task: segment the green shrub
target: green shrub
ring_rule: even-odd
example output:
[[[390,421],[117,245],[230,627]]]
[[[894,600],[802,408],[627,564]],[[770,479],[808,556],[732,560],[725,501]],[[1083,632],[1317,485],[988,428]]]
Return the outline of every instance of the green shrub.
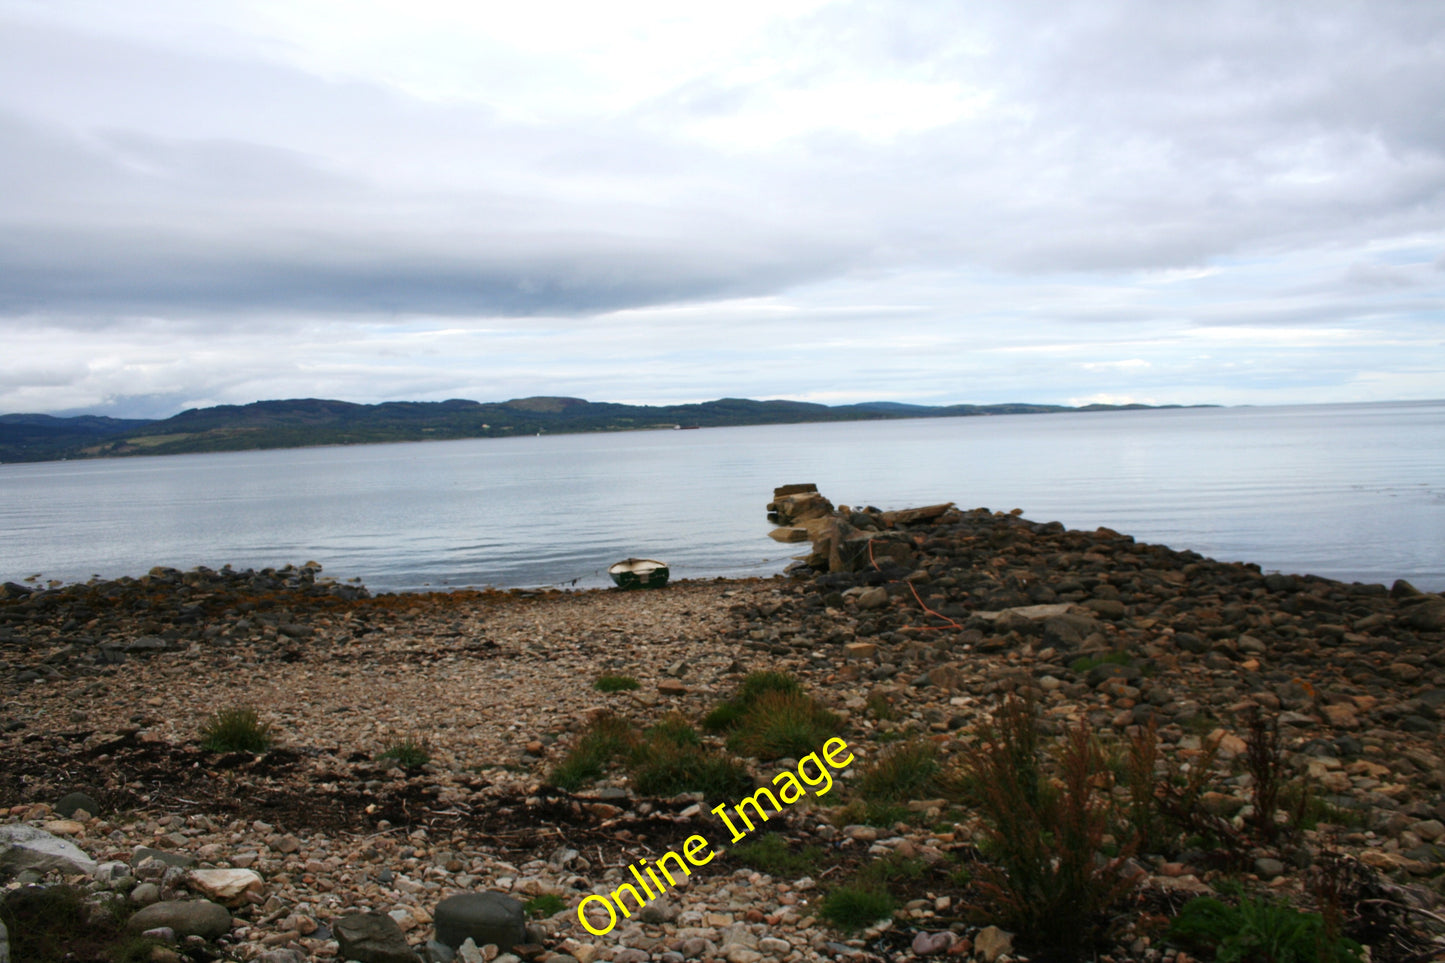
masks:
[[[866,800],[903,802],[923,798],[936,789],[935,778],[940,771],[936,747],[931,741],[915,739],[891,745],[863,768],[858,787],[859,794]]]
[[[615,675],[605,674],[598,677],[593,684],[593,688],[604,693],[608,693],[620,691],[635,690],[639,688],[640,684],[636,678],[626,675]]]
[[[524,912],[530,917],[539,919],[551,916],[566,908],[566,902],[555,894],[543,894],[526,901],[523,905]]]
[[[269,724],[261,722],[255,709],[247,707],[236,707],[219,710],[209,717],[201,729],[203,747],[214,752],[263,752],[270,747],[273,741],[273,731]]]
[[[707,748],[682,746],[663,741],[647,743],[636,755],[630,768],[634,789],[646,795],[670,796],[688,792],[702,793],[709,799],[735,797],[752,791],[754,782],[741,762]]]
[[[793,879],[812,874],[816,869],[823,854],[821,847],[810,845],[798,850],[781,837],[771,832],[749,838],[730,849],[729,854],[745,865],[776,877]]]
[[[419,769],[430,761],[429,744],[425,739],[419,740],[412,735],[401,739],[394,739],[387,743],[377,758],[394,760],[398,765],[407,770]]]
[[[1188,902],[1170,925],[1169,940],[1191,951],[1212,953],[1217,963],[1361,963],[1362,946],[1349,938],[1329,936],[1323,916],[1316,913],[1304,913],[1277,901],[1244,898],[1236,908],[1215,898],[1205,897]]]
[[[892,895],[886,891],[875,887],[849,884],[837,887],[826,894],[819,907],[818,916],[841,929],[850,931],[860,929],[891,915],[896,907],[896,902]]]
[[[769,693],[801,694],[803,690],[800,682],[789,673],[771,670],[755,671],[745,677],[740,686],[738,696],[743,702],[751,702]]]

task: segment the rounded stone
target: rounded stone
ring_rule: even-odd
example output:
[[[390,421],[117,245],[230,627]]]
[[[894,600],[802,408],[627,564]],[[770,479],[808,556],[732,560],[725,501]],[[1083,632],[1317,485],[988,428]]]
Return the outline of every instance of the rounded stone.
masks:
[[[71,792],[60,799],[55,805],[55,810],[60,816],[69,819],[78,811],[82,810],[91,816],[101,815],[99,804],[84,792]]]
[[[523,906],[518,900],[502,894],[482,892],[456,894],[440,902],[433,913],[436,936],[439,941],[456,950],[469,937],[479,946],[495,944],[501,952],[506,952],[525,939],[525,915]]]
[[[197,936],[207,940],[214,940],[230,932],[232,921],[230,912],[222,906],[207,900],[160,901],[137,911],[127,922],[127,930],[136,933],[167,926],[174,931],[178,937]]]

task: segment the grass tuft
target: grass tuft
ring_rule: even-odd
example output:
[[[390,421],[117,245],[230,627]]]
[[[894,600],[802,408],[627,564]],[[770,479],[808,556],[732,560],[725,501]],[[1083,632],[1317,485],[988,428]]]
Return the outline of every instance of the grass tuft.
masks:
[[[728,854],[747,866],[780,878],[793,879],[813,874],[824,854],[820,846],[812,845],[797,849],[775,833],[764,833],[740,843],[729,850]]]
[[[552,784],[572,792],[589,782],[601,777],[608,765],[630,753],[638,738],[628,721],[612,713],[602,713],[595,718],[577,745],[554,769],[551,778]]]
[[[818,915],[842,930],[854,931],[891,916],[897,905],[893,896],[885,890],[869,885],[849,884],[835,888],[826,894],[819,907]]]
[[[263,752],[271,746],[274,740],[271,726],[261,721],[256,710],[248,707],[234,707],[219,710],[211,715],[201,728],[202,746],[208,750],[218,752]]]
[[[411,770],[419,769],[430,761],[429,743],[424,739],[418,739],[412,735],[399,739],[394,739],[387,743],[377,758],[394,760],[402,769]]]
[[[601,692],[608,693],[621,691],[636,690],[641,686],[636,678],[626,675],[615,675],[605,674],[598,677],[593,684],[593,688]]]
[[[772,671],[750,673],[742,682],[735,696],[719,705],[704,718],[703,724],[709,731],[728,732],[728,745],[733,751],[763,759],[774,759],[786,756],[800,757],[815,751],[841,728],[841,720],[806,694],[798,680],[787,673]]]
[[[936,789],[935,779],[940,771],[936,747],[931,741],[914,739],[889,746],[862,770],[857,790],[863,799],[873,801],[904,802],[925,797]]]
[[[646,795],[671,796],[686,792],[701,792],[711,798],[733,796],[751,790],[754,782],[741,762],[704,746],[694,728],[680,715],[670,715],[641,734],[627,720],[609,713],[597,717],[576,746],[553,771],[550,781],[558,787],[572,791],[602,776],[609,766],[622,765],[629,771],[635,790]]]

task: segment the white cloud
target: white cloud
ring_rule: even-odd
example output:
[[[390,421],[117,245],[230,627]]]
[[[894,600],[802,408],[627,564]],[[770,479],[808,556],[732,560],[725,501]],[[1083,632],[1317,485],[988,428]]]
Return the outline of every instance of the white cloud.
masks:
[[[1412,367],[1440,354],[1445,245],[1444,8],[1412,1],[1169,5],[1132,0],[1106,4],[894,5],[818,0],[704,6],[667,3],[479,5],[425,0],[261,0],[196,4],[174,0],[0,0],[0,337],[28,352],[0,360],[0,410],[76,408],[115,398],[252,400],[261,393],[370,399],[547,392],[660,401],[727,395],[957,401],[1154,397],[1164,401],[1344,400],[1376,396],[1394,370],[1401,394],[1445,396],[1441,366]]]

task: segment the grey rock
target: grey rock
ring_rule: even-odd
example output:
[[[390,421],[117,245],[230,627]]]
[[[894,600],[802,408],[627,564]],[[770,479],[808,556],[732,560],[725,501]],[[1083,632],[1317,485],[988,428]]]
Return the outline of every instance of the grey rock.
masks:
[[[864,610],[869,610],[881,607],[888,603],[889,597],[887,590],[880,586],[874,586],[857,595],[857,608]]]
[[[132,902],[142,906],[147,906],[159,902],[161,893],[160,888],[155,882],[145,882],[136,885],[129,895]]]
[[[420,963],[420,957],[411,949],[396,922],[388,915],[377,912],[352,912],[333,923],[333,934],[338,941],[340,958],[365,963]]]
[[[142,846],[137,848],[131,859],[131,867],[137,866],[147,858],[154,859],[167,866],[184,868],[188,868],[196,865],[196,858],[184,854],[165,851]]]
[[[485,963],[483,954],[481,950],[471,938],[466,938],[457,951],[457,959],[464,963]]]
[[[450,947],[434,939],[428,941],[424,948],[423,955],[429,963],[453,963],[456,957],[456,952]]]
[[[1445,599],[1438,599],[1425,602],[1412,606],[1404,616],[1404,620],[1411,626],[1417,629],[1428,631],[1445,631]]]
[[[27,870],[43,873],[54,870],[69,874],[94,874],[98,864],[72,843],[36,828],[21,824],[0,826],[0,879],[5,879]]]
[[[164,639],[157,636],[141,636],[124,645],[123,651],[129,654],[143,655],[172,650],[177,647]]]
[[[1284,864],[1279,860],[1267,857],[1262,857],[1255,860],[1254,865],[1255,871],[1263,880],[1272,880],[1283,874],[1285,870]]]
[[[63,817],[70,818],[78,811],[83,810],[91,816],[101,815],[100,806],[93,798],[82,792],[72,792],[61,798],[55,805],[56,812]]]
[[[467,938],[473,939],[477,945],[495,944],[501,952],[505,952],[525,938],[525,916],[522,904],[514,898],[496,893],[461,893],[447,898],[438,904],[433,914],[437,940],[451,947],[458,949]]]
[[[175,942],[176,938],[176,934],[173,928],[169,926],[158,926],[144,931],[140,934],[141,936],[166,942]]]
[[[257,958],[257,963],[308,963],[306,956],[298,950],[289,948],[275,948],[267,951]]]
[[[135,934],[162,927],[170,927],[178,937],[197,936],[207,940],[214,940],[227,934],[231,928],[231,915],[224,907],[206,900],[160,901],[137,911],[127,922],[127,930]]]
[[[912,941],[912,950],[914,954],[920,956],[933,955],[947,952],[952,946],[956,939],[952,932],[946,930],[938,933],[919,932]]]

